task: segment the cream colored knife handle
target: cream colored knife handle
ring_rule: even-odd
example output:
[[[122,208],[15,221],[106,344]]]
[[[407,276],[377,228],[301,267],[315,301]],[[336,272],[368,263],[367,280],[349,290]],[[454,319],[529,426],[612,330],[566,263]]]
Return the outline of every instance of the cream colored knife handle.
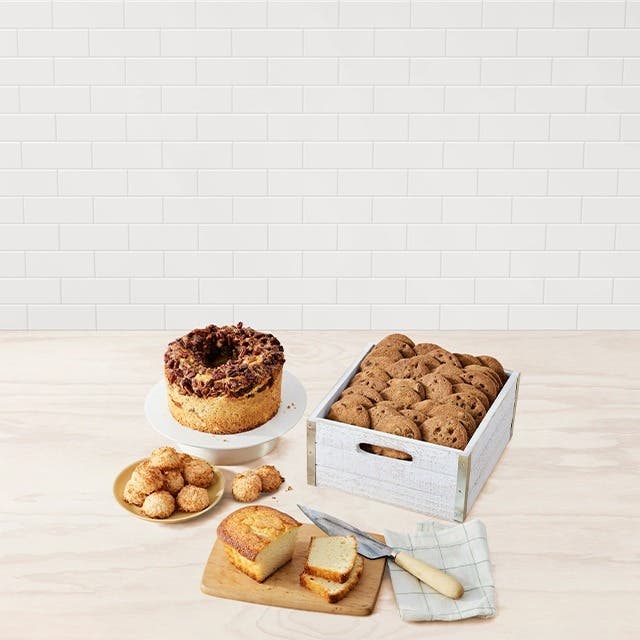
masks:
[[[414,576],[443,595],[453,599],[458,599],[463,595],[464,589],[459,581],[437,568],[425,563],[404,551],[399,551],[395,557],[395,563]]]

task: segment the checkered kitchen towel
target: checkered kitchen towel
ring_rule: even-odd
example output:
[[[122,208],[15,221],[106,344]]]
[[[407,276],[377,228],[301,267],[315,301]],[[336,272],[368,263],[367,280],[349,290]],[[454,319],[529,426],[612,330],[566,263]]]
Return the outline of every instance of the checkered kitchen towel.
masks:
[[[403,549],[422,560],[455,576],[464,585],[465,593],[459,600],[452,600],[436,592],[389,560],[388,565],[401,618],[407,621],[445,620],[450,621],[473,617],[492,617],[496,613],[494,581],[492,576],[485,525],[477,519],[458,525],[448,525],[430,521],[419,524],[414,534],[385,531],[387,545]]]

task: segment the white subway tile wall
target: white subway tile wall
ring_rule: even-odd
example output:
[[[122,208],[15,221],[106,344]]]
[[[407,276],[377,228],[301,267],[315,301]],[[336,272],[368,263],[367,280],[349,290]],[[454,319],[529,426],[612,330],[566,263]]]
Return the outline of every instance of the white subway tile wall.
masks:
[[[323,0],[305,1],[0,0],[0,329],[187,329],[197,325],[240,321],[270,329],[640,329],[640,1]]]

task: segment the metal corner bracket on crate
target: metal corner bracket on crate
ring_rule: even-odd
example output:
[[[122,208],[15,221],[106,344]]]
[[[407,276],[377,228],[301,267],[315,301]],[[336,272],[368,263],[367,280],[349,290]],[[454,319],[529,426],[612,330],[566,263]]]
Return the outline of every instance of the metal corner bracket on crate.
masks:
[[[342,376],[309,417],[307,425],[307,482],[311,485],[335,488],[445,519],[463,522],[512,436],[520,373],[508,370],[509,378],[466,447],[463,451],[425,442],[336,422],[326,418],[329,408],[347,386],[363,360],[375,343],[370,343]],[[409,461],[374,455],[363,450],[361,444],[372,444],[402,450],[413,458]]]

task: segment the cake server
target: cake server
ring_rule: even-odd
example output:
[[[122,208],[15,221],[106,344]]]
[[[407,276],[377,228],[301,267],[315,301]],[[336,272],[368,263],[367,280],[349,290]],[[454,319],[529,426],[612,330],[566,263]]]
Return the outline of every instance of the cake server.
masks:
[[[386,557],[393,559],[396,564],[438,592],[450,598],[457,599],[463,595],[464,589],[459,581],[439,569],[421,561],[403,550],[390,547],[357,528],[334,517],[302,505],[298,505],[302,512],[317,526],[329,535],[352,535],[356,538],[358,553],[370,559],[376,559]]]

